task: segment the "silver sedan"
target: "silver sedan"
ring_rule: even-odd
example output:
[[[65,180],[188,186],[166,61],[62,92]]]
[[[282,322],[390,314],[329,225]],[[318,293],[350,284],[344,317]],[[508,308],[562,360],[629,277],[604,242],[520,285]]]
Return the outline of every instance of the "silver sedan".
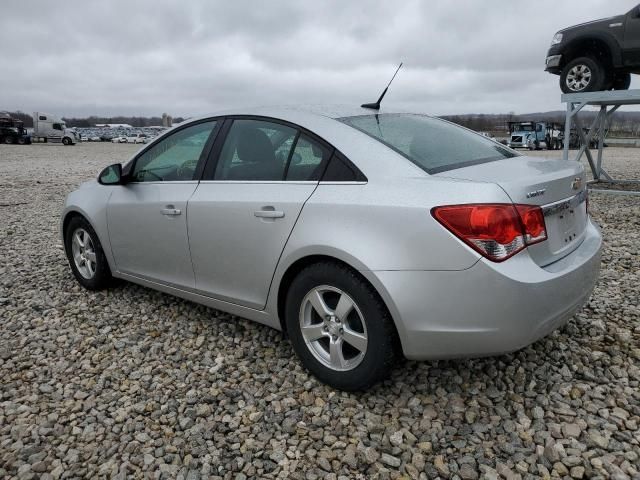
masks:
[[[114,164],[68,195],[61,221],[61,232],[72,272],[84,288],[106,288],[114,276],[287,331],[300,361],[322,381],[344,390],[364,389],[387,376],[398,354],[414,360],[497,354],[522,348],[564,324],[589,299],[600,269],[601,234],[588,215],[585,171],[579,163],[526,157],[496,142],[442,120],[423,115],[336,108],[267,108],[221,113],[179,125],[143,148],[124,165]]]

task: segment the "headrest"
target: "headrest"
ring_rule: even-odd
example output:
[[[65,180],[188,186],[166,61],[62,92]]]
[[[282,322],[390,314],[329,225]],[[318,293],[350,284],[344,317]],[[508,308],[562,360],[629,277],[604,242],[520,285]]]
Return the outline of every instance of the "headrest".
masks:
[[[254,127],[246,126],[238,133],[236,151],[240,159],[244,162],[254,163],[275,162],[275,154],[273,145],[266,133],[259,129]]]

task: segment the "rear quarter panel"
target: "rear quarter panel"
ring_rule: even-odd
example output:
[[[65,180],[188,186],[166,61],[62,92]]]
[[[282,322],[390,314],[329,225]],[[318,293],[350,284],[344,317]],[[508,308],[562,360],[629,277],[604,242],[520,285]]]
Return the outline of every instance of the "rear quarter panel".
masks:
[[[302,255],[333,251],[342,252],[356,261],[360,270],[462,270],[468,268],[478,260],[479,255],[454,237],[431,216],[430,209],[438,205],[479,202],[511,202],[504,191],[495,184],[452,180],[443,180],[425,176],[421,178],[389,179],[385,182],[378,181],[365,184],[333,184],[321,183],[305,205],[283,253],[281,264],[291,263]]]
[[[456,271],[465,270],[476,264],[481,256],[456,238],[432,217],[430,211],[433,206],[479,202],[511,203],[503,189],[494,184],[453,179],[441,179],[425,175],[419,177],[376,179],[365,184],[321,183],[305,205],[285,247],[275,272],[266,309],[277,319],[279,290],[283,276],[295,262],[309,256],[321,255],[338,259],[358,270],[371,282],[386,303],[394,318],[398,318],[398,311],[392,298],[372,271]]]

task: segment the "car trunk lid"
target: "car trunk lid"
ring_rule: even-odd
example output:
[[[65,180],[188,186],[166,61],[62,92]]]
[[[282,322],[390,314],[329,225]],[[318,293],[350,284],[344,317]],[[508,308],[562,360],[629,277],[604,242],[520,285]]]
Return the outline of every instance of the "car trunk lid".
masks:
[[[512,158],[461,168],[440,173],[435,176],[493,183],[499,185],[515,204],[539,205],[543,210],[548,240],[528,247],[530,255],[538,265],[545,266],[569,254],[579,246],[584,236],[588,217],[586,209],[586,175],[583,167],[577,162],[520,156]]]

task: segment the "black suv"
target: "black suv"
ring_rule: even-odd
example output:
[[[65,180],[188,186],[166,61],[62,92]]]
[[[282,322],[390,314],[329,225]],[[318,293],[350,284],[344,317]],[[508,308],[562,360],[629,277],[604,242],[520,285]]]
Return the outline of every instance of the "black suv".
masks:
[[[564,93],[574,93],[615,89],[624,90],[629,88],[632,73],[640,73],[640,4],[626,14],[586,23],[567,28],[555,34],[546,58],[546,71],[560,76],[560,87]]]

